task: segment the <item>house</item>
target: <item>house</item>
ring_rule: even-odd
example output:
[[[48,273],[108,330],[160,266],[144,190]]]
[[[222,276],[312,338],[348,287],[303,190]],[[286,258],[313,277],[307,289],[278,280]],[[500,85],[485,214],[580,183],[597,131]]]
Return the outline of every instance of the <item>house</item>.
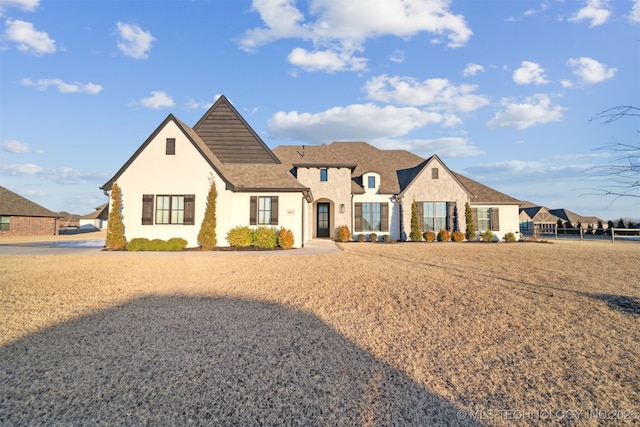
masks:
[[[354,234],[367,233],[387,234],[399,240],[406,240],[410,233],[411,203],[416,200],[422,230],[465,229],[464,206],[470,202],[478,231],[492,230],[498,239],[508,232],[518,233],[518,213],[519,201],[450,170],[437,155],[426,159],[404,150],[380,150],[364,142],[335,142],[318,146],[281,146],[271,150],[225,97],[221,96],[192,128],[170,114],[102,188],[107,193],[116,182],[121,190],[122,214],[127,240],[137,237],[167,239],[180,236],[188,241],[188,246],[198,246],[197,237],[205,211],[210,182],[215,183],[218,194],[216,204],[218,246],[226,246],[225,234],[233,227],[265,225],[290,229],[295,237],[294,247],[299,247],[312,238],[334,238],[339,225],[348,225]]]
[[[95,211],[89,214],[81,216],[79,219],[79,225],[82,229],[82,227],[92,226],[97,229],[101,229],[107,226],[108,220],[108,203],[105,203],[95,208]]]
[[[0,185],[0,236],[19,236],[42,235],[56,235],[58,228],[58,219],[60,215],[49,210],[5,188]]]
[[[519,214],[520,224],[520,232],[524,235],[533,235],[555,233],[557,225],[558,217],[554,215],[544,206],[537,206],[530,202],[526,202],[521,205]]]
[[[590,227],[594,229],[598,228],[598,223],[603,221],[597,217],[591,216],[583,216],[575,213],[566,209],[550,209],[549,212],[558,217],[566,226],[574,228],[578,228],[580,225],[580,228],[586,229]]]

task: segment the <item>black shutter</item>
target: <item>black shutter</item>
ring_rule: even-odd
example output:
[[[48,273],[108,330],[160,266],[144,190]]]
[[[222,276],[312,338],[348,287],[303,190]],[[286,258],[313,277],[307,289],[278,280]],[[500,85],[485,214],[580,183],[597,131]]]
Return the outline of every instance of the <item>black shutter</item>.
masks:
[[[426,231],[428,229],[425,227],[424,220],[424,202],[415,202],[416,204],[416,209],[418,220],[419,226],[422,231]]]
[[[271,225],[278,225],[278,196],[272,196],[271,199]]]
[[[491,226],[491,230],[493,231],[497,231],[500,229],[499,224],[499,208],[491,208],[490,210]]]
[[[446,229],[451,232],[454,228],[453,224],[454,216],[454,211],[455,203],[453,202],[447,202],[446,205]]]
[[[194,225],[195,221],[195,195],[184,195],[184,216],[183,225]]]
[[[258,207],[257,204],[257,196],[250,196],[250,225],[256,225],[257,223],[257,211]]]
[[[389,230],[389,220],[388,207],[388,203],[381,203],[381,210],[380,208],[381,214],[381,231],[384,232],[388,232]]]
[[[153,225],[153,213],[154,195],[143,195],[142,202],[142,225]]]
[[[354,231],[358,232],[362,231],[362,203],[355,203],[354,206]]]

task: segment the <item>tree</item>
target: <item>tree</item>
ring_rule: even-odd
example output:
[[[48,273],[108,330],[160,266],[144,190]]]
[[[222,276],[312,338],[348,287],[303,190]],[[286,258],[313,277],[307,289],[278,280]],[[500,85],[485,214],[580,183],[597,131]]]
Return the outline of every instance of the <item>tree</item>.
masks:
[[[624,220],[621,218],[620,218],[616,226],[616,228],[626,228],[625,225]]]
[[[475,239],[476,231],[472,213],[471,208],[468,201],[465,205],[465,218],[466,226],[465,235],[466,239],[470,241]]]
[[[121,192],[117,183],[113,183],[111,190],[111,205],[109,211],[109,215],[107,232],[105,245],[106,249],[121,250],[125,249],[127,242],[124,233],[124,226],[123,222]]]
[[[217,225],[216,210],[217,190],[215,184],[215,180],[211,176],[211,186],[208,195],[206,208],[204,216],[198,236],[198,243],[203,249],[210,250],[217,246],[216,225]]]
[[[422,233],[420,227],[417,211],[417,205],[415,199],[412,203],[411,212],[411,226],[410,237],[412,241],[422,241]]]
[[[640,143],[636,144],[628,144],[615,141],[599,148],[601,150],[610,151],[616,156],[612,162],[606,165],[598,166],[591,169],[596,172],[601,176],[610,178],[613,185],[598,189],[596,194],[600,195],[613,196],[614,200],[623,197],[636,197],[640,198]],[[640,117],[640,108],[629,106],[619,106],[601,112],[592,117],[589,121],[598,120],[604,120],[605,124],[611,123],[625,117],[635,118]]]

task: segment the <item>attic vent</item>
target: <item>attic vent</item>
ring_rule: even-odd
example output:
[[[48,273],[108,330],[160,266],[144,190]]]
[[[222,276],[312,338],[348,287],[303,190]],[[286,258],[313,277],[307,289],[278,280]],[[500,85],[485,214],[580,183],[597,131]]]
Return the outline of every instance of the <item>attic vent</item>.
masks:
[[[436,169],[435,167],[431,169],[432,175],[432,179],[438,179],[439,175],[439,171],[437,167]]]

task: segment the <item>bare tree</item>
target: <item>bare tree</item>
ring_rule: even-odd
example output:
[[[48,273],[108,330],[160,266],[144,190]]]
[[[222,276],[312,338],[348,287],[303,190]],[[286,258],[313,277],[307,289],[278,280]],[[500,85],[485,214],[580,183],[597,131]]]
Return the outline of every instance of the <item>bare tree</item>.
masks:
[[[598,148],[598,150],[608,151],[614,154],[614,158],[609,164],[605,165],[597,166],[591,169],[599,176],[611,178],[611,185],[597,189],[597,194],[602,195],[611,196],[615,199],[625,197],[631,197],[640,198],[640,143],[634,144],[623,143],[615,141]],[[640,108],[631,106],[618,106],[601,112],[590,118],[590,121],[599,120],[603,120],[603,123],[608,124],[623,118],[635,118],[640,117]],[[637,132],[640,137],[640,129]]]

